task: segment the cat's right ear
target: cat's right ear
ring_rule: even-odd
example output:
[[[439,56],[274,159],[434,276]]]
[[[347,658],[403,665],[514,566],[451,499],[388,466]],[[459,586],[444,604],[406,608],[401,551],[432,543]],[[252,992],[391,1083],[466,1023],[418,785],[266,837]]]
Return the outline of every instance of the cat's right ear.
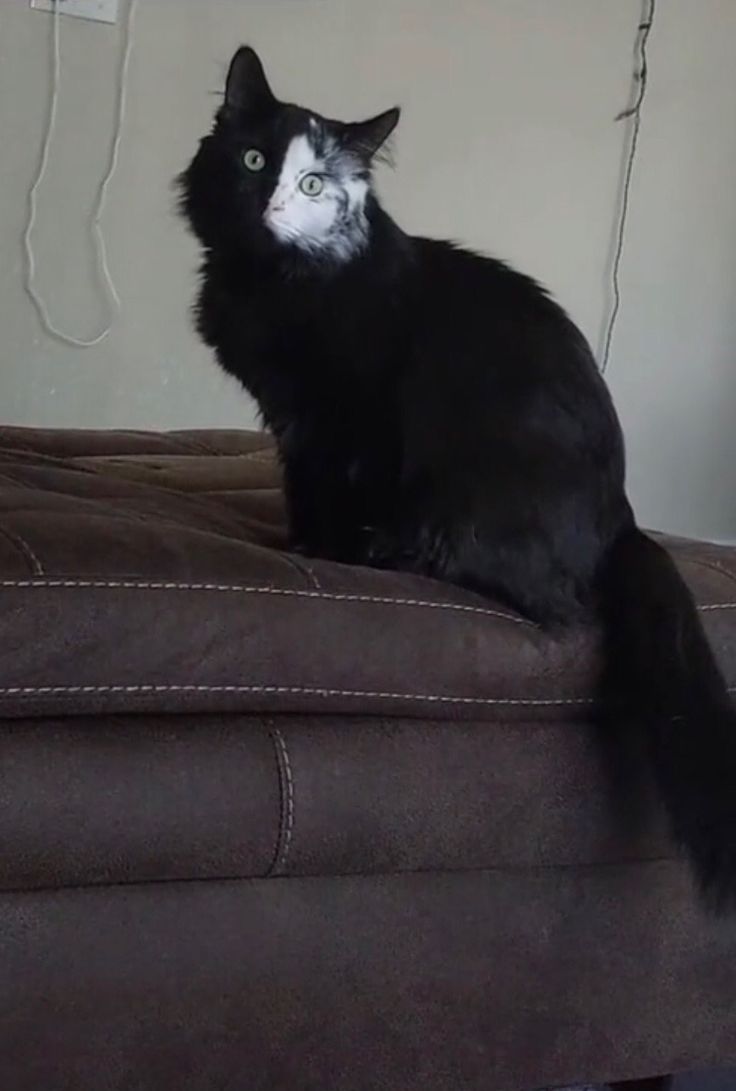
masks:
[[[274,104],[276,100],[267,81],[263,66],[255,50],[248,46],[241,46],[232,59],[226,81],[225,102],[228,107],[239,110],[257,111]]]

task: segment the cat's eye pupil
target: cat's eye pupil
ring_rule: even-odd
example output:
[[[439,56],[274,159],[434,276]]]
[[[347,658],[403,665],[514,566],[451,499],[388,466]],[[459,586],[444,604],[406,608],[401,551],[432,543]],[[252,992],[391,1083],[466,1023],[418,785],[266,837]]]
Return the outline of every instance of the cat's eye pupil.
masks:
[[[314,197],[318,196],[322,191],[324,187],[323,179],[318,174],[308,174],[301,180],[300,187],[307,196]]]
[[[244,162],[247,169],[253,172],[258,172],[264,169],[265,165],[265,157],[262,152],[256,149],[250,149],[245,152],[244,158]]]

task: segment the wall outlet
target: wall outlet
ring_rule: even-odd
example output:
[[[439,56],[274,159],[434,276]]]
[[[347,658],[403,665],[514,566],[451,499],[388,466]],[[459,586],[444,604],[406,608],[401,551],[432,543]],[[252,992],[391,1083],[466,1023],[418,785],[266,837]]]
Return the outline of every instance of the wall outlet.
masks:
[[[79,17],[110,24],[114,24],[117,20],[119,0],[30,0],[30,7],[36,10],[48,12],[54,12],[57,2],[61,14]]]

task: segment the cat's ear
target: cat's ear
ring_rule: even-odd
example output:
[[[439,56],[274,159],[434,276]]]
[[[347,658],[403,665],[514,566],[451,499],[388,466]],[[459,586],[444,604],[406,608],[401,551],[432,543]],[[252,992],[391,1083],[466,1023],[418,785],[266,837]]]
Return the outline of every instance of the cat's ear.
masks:
[[[344,138],[346,145],[366,159],[371,160],[380,150],[395,129],[400,117],[401,112],[399,107],[395,107],[363,122],[345,124],[344,129]]]
[[[269,86],[262,63],[254,50],[247,46],[241,46],[233,58],[229,70],[226,83],[225,98],[226,105],[232,108],[242,110],[259,110],[274,104],[276,100]]]

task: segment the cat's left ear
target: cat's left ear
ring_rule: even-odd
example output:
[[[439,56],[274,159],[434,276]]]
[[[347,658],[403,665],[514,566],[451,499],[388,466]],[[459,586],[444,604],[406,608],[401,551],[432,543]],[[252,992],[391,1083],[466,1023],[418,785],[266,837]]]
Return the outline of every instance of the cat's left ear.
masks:
[[[268,83],[263,66],[255,50],[248,46],[241,46],[236,53],[231,62],[227,78],[225,96],[226,105],[234,109],[247,110],[259,110],[274,104],[276,100]]]
[[[388,139],[396,127],[400,118],[401,111],[399,107],[395,107],[363,122],[345,124],[344,129],[344,136],[345,144],[364,158],[371,161]]]

